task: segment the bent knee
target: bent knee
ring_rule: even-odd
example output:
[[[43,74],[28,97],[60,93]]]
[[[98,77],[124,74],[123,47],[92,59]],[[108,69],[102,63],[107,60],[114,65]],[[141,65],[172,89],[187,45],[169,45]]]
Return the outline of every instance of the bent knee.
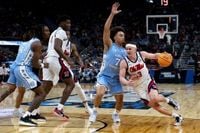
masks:
[[[101,91],[99,91],[95,94],[100,97],[104,97],[103,96],[105,93]]]

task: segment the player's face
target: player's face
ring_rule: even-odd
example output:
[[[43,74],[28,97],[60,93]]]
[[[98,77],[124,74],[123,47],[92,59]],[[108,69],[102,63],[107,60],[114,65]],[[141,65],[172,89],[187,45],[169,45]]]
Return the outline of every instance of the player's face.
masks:
[[[117,33],[114,38],[116,43],[122,45],[125,43],[125,36],[124,32],[121,31],[117,32]]]
[[[133,55],[136,53],[136,48],[131,47],[127,46],[125,48],[128,55],[128,56]]]
[[[45,39],[49,39],[50,35],[50,31],[48,27],[49,26],[44,26],[43,29],[43,38]]]
[[[66,31],[70,30],[71,28],[71,20],[67,20],[63,23],[63,27],[62,28]]]

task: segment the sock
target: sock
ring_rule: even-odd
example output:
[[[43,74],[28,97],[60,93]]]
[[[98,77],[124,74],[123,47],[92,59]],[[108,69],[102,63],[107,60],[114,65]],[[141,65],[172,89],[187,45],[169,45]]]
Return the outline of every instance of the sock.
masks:
[[[32,113],[30,114],[33,115],[39,114],[39,109],[34,109]]]
[[[80,98],[86,109],[89,111],[90,107],[89,107],[85,93],[81,86],[79,82],[77,82],[76,81],[75,86],[74,88],[76,92]]]
[[[120,111],[115,109],[113,113],[114,114],[118,114]]]
[[[63,104],[58,103],[57,108],[58,110],[62,110],[64,106]]]
[[[87,99],[84,91],[81,86],[79,82],[76,82],[75,85],[74,89],[80,98],[82,102],[88,101],[87,100]]]
[[[38,114],[40,114],[40,109],[38,108],[36,109]]]
[[[100,108],[98,107],[93,106],[93,111],[96,111]]]
[[[22,117],[24,118],[31,115],[31,112],[27,111],[26,111],[24,115]]]
[[[20,109],[15,107],[14,110],[18,110]]]
[[[168,99],[170,98],[165,98],[165,99],[168,104],[170,100]]]
[[[90,107],[89,108],[88,102],[83,102],[84,105],[87,110],[89,111]]]
[[[174,117],[174,118],[179,116],[180,115],[174,112],[172,112],[172,117]]]

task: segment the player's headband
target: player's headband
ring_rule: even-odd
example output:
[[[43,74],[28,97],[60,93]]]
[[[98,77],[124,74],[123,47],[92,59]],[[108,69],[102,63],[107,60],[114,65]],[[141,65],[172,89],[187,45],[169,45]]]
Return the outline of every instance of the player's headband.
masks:
[[[135,44],[126,44],[127,45],[124,47],[128,47],[137,48]]]

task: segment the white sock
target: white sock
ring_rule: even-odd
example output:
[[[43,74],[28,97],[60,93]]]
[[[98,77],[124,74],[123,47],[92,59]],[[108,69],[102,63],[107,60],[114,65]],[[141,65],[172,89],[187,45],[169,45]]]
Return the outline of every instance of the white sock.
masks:
[[[100,108],[98,107],[93,106],[93,111],[96,111]]]
[[[168,99],[170,98],[165,98],[165,99],[168,104],[170,100]]]
[[[89,107],[85,93],[81,86],[79,82],[77,82],[76,81],[75,86],[74,88],[76,92],[80,98],[86,109],[89,110],[90,107]]]
[[[20,109],[15,107],[14,110],[18,110]]]
[[[117,114],[121,111],[115,109],[113,112],[113,114]]]
[[[62,110],[64,106],[63,104],[58,103],[57,108],[58,110]]]
[[[83,102],[84,105],[87,110],[89,111],[90,107],[89,108],[88,102]]]
[[[27,111],[26,111],[22,117],[24,118],[31,115],[31,112]]]
[[[79,82],[76,82],[75,85],[74,89],[80,98],[82,102],[87,101],[87,99],[84,91],[81,86]]]
[[[39,109],[34,109],[32,113],[30,114],[33,115],[39,114]]]
[[[174,112],[172,112],[172,117],[174,117],[174,118],[179,116],[180,115]]]

